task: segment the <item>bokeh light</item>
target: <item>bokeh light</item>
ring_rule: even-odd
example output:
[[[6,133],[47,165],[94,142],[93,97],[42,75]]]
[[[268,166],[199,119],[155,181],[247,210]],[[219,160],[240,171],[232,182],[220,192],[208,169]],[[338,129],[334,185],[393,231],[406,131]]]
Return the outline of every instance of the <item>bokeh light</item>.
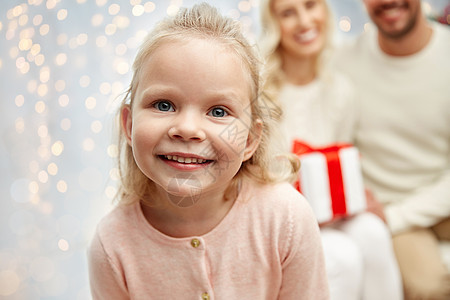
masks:
[[[18,290],[20,283],[20,279],[19,277],[14,271],[10,270],[2,270],[4,271],[0,271],[0,295],[3,296],[9,296],[13,294]]]
[[[58,248],[62,251],[68,251],[70,247],[69,246],[69,242],[64,239],[60,239],[58,242]]]
[[[59,180],[57,183],[57,190],[62,193],[65,193],[66,192],[68,187],[67,183],[63,180]]]
[[[341,17],[339,21],[339,29],[344,32],[349,32],[351,29],[351,19],[349,17],[343,16],[345,17]]]

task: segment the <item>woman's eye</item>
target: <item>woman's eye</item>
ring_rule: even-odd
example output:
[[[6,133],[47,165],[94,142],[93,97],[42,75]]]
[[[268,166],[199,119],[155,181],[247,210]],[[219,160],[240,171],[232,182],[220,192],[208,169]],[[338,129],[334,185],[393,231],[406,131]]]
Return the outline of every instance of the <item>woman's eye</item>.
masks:
[[[281,11],[280,16],[284,18],[289,17],[295,15],[295,10],[293,9],[288,9]]]
[[[159,101],[154,104],[154,106],[155,108],[161,111],[174,111],[172,104],[168,101]]]
[[[208,113],[213,117],[224,117],[228,115],[228,114],[223,108],[218,107],[211,109],[212,110]]]

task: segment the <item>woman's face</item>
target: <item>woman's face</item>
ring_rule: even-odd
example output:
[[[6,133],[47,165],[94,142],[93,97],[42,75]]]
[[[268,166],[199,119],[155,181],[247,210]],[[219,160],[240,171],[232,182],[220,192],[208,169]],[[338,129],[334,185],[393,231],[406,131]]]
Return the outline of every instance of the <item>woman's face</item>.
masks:
[[[326,40],[326,31],[328,16],[326,4],[324,0],[273,0],[271,9],[280,27],[281,36],[280,45],[281,51],[292,56],[300,58],[313,58],[317,57],[324,47]]]

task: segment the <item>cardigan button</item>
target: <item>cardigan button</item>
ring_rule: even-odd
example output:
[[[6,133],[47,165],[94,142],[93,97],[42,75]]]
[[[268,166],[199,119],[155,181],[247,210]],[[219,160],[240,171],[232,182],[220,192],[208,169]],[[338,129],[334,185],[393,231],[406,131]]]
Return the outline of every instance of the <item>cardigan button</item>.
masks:
[[[200,245],[200,240],[199,240],[195,238],[191,240],[191,246],[195,248],[199,247]]]

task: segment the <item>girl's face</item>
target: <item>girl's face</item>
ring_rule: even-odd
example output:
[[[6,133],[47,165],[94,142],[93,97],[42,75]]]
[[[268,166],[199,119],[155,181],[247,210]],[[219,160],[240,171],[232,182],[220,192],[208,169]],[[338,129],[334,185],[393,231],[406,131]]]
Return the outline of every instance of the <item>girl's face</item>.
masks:
[[[194,197],[210,191],[215,195],[222,195],[228,184],[238,171],[243,161],[250,159],[260,140],[249,138],[251,123],[250,97],[251,93],[250,78],[238,56],[221,44],[197,38],[187,41],[171,41],[163,43],[148,57],[142,67],[138,85],[132,107],[125,107],[122,113],[122,123],[129,145],[131,145],[136,163],[143,173],[155,183],[159,190],[179,198]]]
[[[322,0],[273,0],[271,9],[280,27],[281,34],[280,47],[281,51],[292,56],[302,58],[315,58],[324,47],[326,40],[326,31],[328,15],[327,14],[326,3]]]

